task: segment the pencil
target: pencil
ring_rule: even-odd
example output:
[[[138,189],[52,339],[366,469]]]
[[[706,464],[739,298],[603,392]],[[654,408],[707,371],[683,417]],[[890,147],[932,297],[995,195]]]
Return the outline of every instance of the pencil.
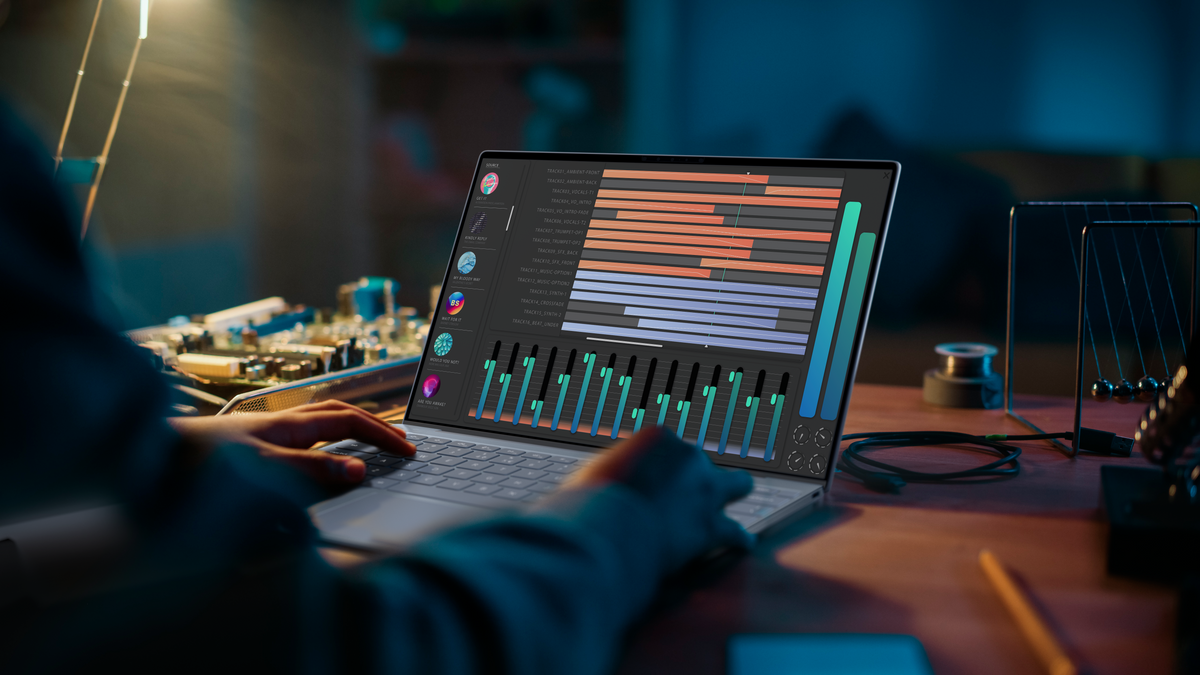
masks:
[[[1013,617],[1019,629],[1047,671],[1051,675],[1077,675],[1077,668],[1068,657],[1032,604],[1007,573],[998,559],[989,550],[985,549],[980,552],[979,561],[985,575]]]

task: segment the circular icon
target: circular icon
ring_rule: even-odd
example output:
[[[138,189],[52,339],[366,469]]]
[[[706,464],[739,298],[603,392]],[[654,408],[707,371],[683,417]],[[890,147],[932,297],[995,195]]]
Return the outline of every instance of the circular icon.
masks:
[[[458,271],[462,274],[469,274],[475,267],[477,262],[477,258],[475,253],[469,251],[462,254],[458,260],[457,265]]]
[[[435,339],[433,347],[434,353],[438,356],[445,356],[450,352],[453,344],[453,337],[448,333],[442,333]]]
[[[470,231],[471,234],[478,234],[482,232],[487,222],[487,214],[483,212],[479,212],[473,216],[471,220]]]
[[[437,394],[440,388],[440,377],[437,375],[430,375],[422,382],[422,393],[425,398],[432,398]]]
[[[811,473],[818,475],[822,474],[825,470],[826,464],[825,458],[820,455],[813,455],[808,462],[808,468]]]
[[[828,447],[832,440],[832,434],[826,428],[819,428],[814,435],[814,439],[818,447]]]
[[[802,470],[804,466],[804,456],[799,450],[791,452],[786,461],[786,465],[790,470],[798,472]]]
[[[810,433],[806,426],[800,425],[794,429],[792,436],[796,444],[801,445],[807,442],[810,436]]]
[[[445,307],[448,314],[452,315],[456,315],[462,310],[465,303],[465,296],[460,292],[454,292],[446,299]]]
[[[480,190],[485,195],[489,195],[497,189],[499,181],[499,176],[493,172],[485,175],[480,184]]]

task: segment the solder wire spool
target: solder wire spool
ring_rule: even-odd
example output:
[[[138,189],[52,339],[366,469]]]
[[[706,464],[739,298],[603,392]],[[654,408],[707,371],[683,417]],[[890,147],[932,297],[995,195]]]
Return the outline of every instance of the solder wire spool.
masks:
[[[991,345],[975,343],[944,343],[934,347],[939,359],[939,367],[925,372],[923,392],[925,402],[944,407],[993,409],[1002,406],[1003,378],[992,370],[992,360],[999,350]]]

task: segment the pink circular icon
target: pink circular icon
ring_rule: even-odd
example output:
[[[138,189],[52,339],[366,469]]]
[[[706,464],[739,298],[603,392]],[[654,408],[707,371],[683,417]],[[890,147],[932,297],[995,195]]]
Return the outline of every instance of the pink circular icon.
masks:
[[[490,195],[498,187],[499,177],[495,172],[485,175],[480,184],[480,190],[485,195]]]
[[[422,382],[422,393],[425,398],[431,398],[436,395],[440,388],[440,377],[437,375],[430,375]]]

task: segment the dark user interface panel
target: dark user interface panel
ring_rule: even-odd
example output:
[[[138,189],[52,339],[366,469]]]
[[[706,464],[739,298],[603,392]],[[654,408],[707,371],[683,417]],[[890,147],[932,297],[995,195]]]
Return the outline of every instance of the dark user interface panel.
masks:
[[[718,463],[825,478],[860,315],[889,194],[891,170],[701,165],[688,167],[484,157],[475,180],[408,415],[410,420],[594,446],[607,446],[647,425],[664,425],[713,454]]]

